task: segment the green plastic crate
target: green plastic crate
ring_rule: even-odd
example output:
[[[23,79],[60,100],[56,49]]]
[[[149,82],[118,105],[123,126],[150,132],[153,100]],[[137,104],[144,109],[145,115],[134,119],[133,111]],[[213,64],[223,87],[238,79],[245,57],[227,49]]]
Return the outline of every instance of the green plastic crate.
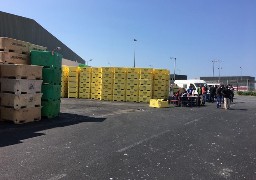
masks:
[[[55,51],[53,55],[52,52],[48,51],[34,51],[34,50],[30,52],[30,56],[31,64],[33,65],[37,65],[41,66],[50,67],[61,68],[62,64],[62,55],[56,52]]]
[[[43,68],[42,72],[43,82],[43,83],[47,83],[51,84],[60,85],[61,83],[61,76],[62,70],[58,68]]]
[[[60,102],[62,101],[58,100],[55,100],[57,101],[42,101],[42,106],[43,106],[41,110],[41,116],[49,118],[53,118],[58,116],[60,112]]]
[[[55,100],[59,100],[61,96],[61,85],[44,84],[43,84],[42,87],[42,91],[43,95],[42,96],[42,100],[47,100],[51,101],[50,100],[54,101]]]

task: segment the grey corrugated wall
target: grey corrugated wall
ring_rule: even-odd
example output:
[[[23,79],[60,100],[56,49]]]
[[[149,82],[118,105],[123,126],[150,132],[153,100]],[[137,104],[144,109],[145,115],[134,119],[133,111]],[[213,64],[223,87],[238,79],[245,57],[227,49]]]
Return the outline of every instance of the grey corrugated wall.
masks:
[[[35,44],[47,47],[48,50],[52,50],[57,47],[61,47],[61,50],[59,51],[63,56],[63,58],[67,59],[81,63],[85,62],[82,58],[75,53],[69,48],[50,33],[35,21],[35,20],[15,15],[3,12],[0,11],[0,37],[7,37],[25,41]]]

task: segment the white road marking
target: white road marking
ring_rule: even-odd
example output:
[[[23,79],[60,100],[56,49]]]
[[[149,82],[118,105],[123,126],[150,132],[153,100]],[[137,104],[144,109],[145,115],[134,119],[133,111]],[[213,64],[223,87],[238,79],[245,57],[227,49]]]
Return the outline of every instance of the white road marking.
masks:
[[[146,138],[131,145],[125,147],[121,149],[120,149],[117,151],[115,152],[122,152],[134,147],[141,144],[154,138],[156,138],[166,133],[170,132],[170,130],[166,130],[168,131],[165,131],[161,133],[154,135],[148,138]]]
[[[61,174],[57,175],[47,180],[58,180],[68,175],[66,174]]]

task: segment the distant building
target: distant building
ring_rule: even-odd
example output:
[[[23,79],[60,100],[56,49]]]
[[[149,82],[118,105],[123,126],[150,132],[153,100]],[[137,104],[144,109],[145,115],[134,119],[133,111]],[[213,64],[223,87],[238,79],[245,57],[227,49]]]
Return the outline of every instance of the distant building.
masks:
[[[15,15],[3,12],[0,11],[0,37],[7,37],[32,43],[33,44],[40,45],[48,48],[46,49],[50,51],[57,47],[61,47],[61,51],[57,51],[62,54],[64,59],[72,60],[72,61],[80,63],[85,64],[85,60],[84,60],[54,36],[40,25],[35,20]]]
[[[175,80],[187,80],[187,75],[181,75],[175,74]],[[170,74],[170,83],[173,84],[174,82],[174,74]]]
[[[238,91],[250,91],[255,90],[255,77],[247,76],[222,76],[220,77],[200,77],[201,80],[205,80],[208,83],[218,83],[226,85],[227,84],[231,84],[235,89],[236,91],[238,88]]]

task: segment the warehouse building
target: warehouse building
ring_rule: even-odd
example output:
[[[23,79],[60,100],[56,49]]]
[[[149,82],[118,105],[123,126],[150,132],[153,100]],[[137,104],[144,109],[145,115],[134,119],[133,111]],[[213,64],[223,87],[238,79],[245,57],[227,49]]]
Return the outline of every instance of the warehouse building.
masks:
[[[255,77],[247,76],[222,76],[218,77],[200,77],[200,80],[204,80],[208,83],[218,83],[226,85],[227,84],[231,84],[234,88],[235,90],[242,91],[251,91],[255,90]]]
[[[24,41],[34,44],[46,47],[49,51],[53,50],[57,47],[62,47],[60,48],[62,49],[58,51],[63,55],[64,60],[63,61],[67,63],[69,65],[73,65],[73,61],[75,64],[80,63],[84,64],[85,60],[83,59],[49,32],[34,20],[32,19],[27,18],[7,13],[0,11],[0,37],[7,37]],[[70,59],[72,62],[69,62]]]

